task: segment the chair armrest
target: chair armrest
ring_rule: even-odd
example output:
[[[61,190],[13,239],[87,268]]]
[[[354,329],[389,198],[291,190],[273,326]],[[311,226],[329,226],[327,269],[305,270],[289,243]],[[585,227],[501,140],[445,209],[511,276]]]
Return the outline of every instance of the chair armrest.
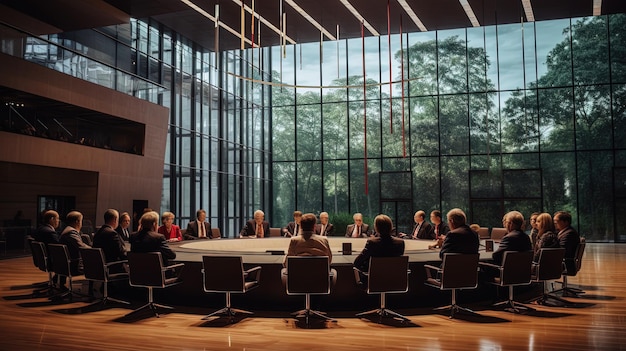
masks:
[[[442,268],[431,265],[425,264],[424,267],[426,272],[427,278],[428,279],[433,279],[432,274],[435,273],[438,275],[440,274],[442,270],[440,269]]]
[[[500,270],[502,268],[501,266],[490,263],[484,262],[479,262],[479,264],[480,266],[494,268]]]
[[[251,277],[251,280],[255,281],[259,281],[260,280],[261,266],[256,266],[252,268],[245,271],[244,272],[244,277],[246,278]]]
[[[353,270],[356,284],[358,285],[363,284],[361,280],[361,276],[367,276],[367,272],[363,272],[363,271],[356,267],[353,267]]]
[[[172,265],[171,265],[164,267],[163,268],[163,272],[169,271],[173,271],[176,275],[176,276],[180,276],[185,265],[184,263],[180,263]]]
[[[128,263],[128,260],[121,260],[119,261],[114,261],[106,263],[106,266],[109,267],[117,265],[124,264]]]

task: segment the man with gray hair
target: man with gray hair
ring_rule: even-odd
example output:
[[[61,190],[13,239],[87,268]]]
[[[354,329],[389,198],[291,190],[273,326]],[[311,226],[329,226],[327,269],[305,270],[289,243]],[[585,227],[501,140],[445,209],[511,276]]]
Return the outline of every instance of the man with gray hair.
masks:
[[[514,251],[519,252],[532,250],[532,245],[529,236],[522,231],[522,228],[524,224],[524,217],[519,211],[510,211],[503,216],[502,223],[507,230],[507,234],[500,241],[498,249],[492,254],[492,257],[494,264],[501,265],[505,250],[506,251]]]
[[[441,259],[445,253],[478,253],[479,243],[478,234],[471,230],[466,223],[466,215],[460,208],[454,208],[447,213],[448,224],[451,230],[446,236],[439,254]]]

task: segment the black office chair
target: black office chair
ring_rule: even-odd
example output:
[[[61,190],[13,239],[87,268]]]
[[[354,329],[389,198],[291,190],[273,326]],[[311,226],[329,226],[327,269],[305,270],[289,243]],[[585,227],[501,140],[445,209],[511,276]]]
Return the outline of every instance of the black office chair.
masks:
[[[226,306],[204,317],[205,320],[216,315],[227,315],[232,323],[235,313],[252,314],[252,312],[233,308],[231,306],[231,293],[244,293],[259,286],[261,267],[257,266],[248,270],[244,270],[241,256],[203,256],[203,268],[202,268],[204,287],[204,292],[217,292],[226,294]]]
[[[300,318],[304,317],[307,325],[309,324],[309,318],[313,316],[319,317],[327,321],[337,321],[325,315],[325,313],[311,309],[310,302],[310,296],[315,295],[330,294],[331,280],[331,274],[329,264],[329,260],[327,256],[288,256],[286,263],[286,290],[288,295],[305,295],[305,309],[292,313],[296,318]]]
[[[83,260],[85,278],[89,280],[102,282],[103,286],[103,297],[101,301],[102,305],[104,305],[109,301],[125,304],[130,304],[129,302],[113,298],[108,296],[108,283],[111,281],[119,281],[128,280],[129,276],[123,266],[128,260],[117,261],[106,263],[105,260],[104,254],[101,248],[80,248],[81,256]],[[111,267],[118,267],[118,273],[111,273]]]
[[[181,283],[180,275],[185,263],[173,264],[175,265],[164,266],[160,252],[138,253],[128,252],[129,278],[129,282],[132,287],[144,287],[148,289],[148,303],[126,315],[128,316],[144,309],[150,309],[157,318],[159,317],[157,307],[168,309],[173,309],[173,307],[154,303],[153,296],[153,288],[167,288]],[[173,276],[169,277],[165,276],[167,272],[172,272]]]
[[[454,318],[455,312],[464,311],[474,314],[474,311],[457,305],[456,300],[456,291],[463,289],[473,289],[477,287],[478,276],[479,254],[444,253],[441,267],[432,266],[427,264],[425,266],[427,279],[424,284],[441,290],[451,290],[451,304],[438,309],[450,309],[450,318]]]
[[[380,323],[383,317],[387,317],[400,318],[403,322],[411,320],[406,317],[398,313],[386,308],[386,293],[406,293],[408,290],[408,275],[410,271],[408,268],[408,256],[401,256],[397,257],[371,257],[370,259],[368,272],[363,272],[354,267],[355,273],[355,277],[359,279],[359,273],[367,277],[367,294],[380,294],[380,308],[356,314],[359,317],[374,313],[378,314]]]
[[[53,279],[52,274],[51,260],[48,258],[45,244],[38,241],[30,240],[29,243],[34,265],[41,271],[48,273],[48,281],[40,289],[36,289],[33,293],[33,295],[37,295],[50,296],[54,295],[56,292]],[[35,286],[41,286],[39,282]]]
[[[568,276],[576,276],[579,270],[581,269],[582,261],[586,245],[586,241],[584,237],[581,237],[578,245],[576,251],[574,258],[565,258],[563,262],[565,269],[562,273],[562,282],[556,282],[562,284],[562,288],[552,291],[552,294],[561,293],[565,297],[581,297],[578,295],[586,293],[581,289],[575,288],[568,285]]]
[[[71,261],[67,246],[63,244],[48,244],[47,249],[48,253],[51,258],[52,268],[53,272],[58,276],[62,277],[66,277],[69,282],[69,289],[59,294],[51,297],[54,298],[63,298],[68,297],[71,301],[75,297],[87,297],[83,294],[80,294],[73,289],[73,280],[74,276],[82,275],[82,273],[76,272],[72,272],[71,265]]]
[[[514,295],[513,290],[514,286],[523,285],[529,285],[531,282],[531,271],[533,255],[533,251],[524,251],[520,252],[510,251],[505,251],[503,258],[502,265],[500,266],[491,263],[481,262],[479,264],[488,269],[495,269],[499,274],[489,283],[501,287],[508,287],[509,292],[507,300],[494,304],[494,307],[505,306],[505,310],[512,312],[519,313],[524,310],[526,311],[534,309],[514,300]]]
[[[543,290],[541,295],[527,302],[536,302],[542,305],[546,304],[550,299],[559,303],[568,303],[568,301],[562,299],[548,292],[548,281],[559,279],[563,271],[563,260],[565,253],[565,248],[540,248],[538,261],[532,263],[532,273],[531,280],[534,282],[539,282],[543,284]]]

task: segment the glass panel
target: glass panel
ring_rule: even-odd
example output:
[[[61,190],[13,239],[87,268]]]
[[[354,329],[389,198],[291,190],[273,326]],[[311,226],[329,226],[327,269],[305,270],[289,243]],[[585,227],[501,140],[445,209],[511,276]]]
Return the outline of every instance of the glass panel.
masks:
[[[421,157],[412,159],[413,183],[413,204],[415,209],[422,209],[428,212],[429,209],[438,209],[441,200],[440,193],[440,184],[443,180],[441,177],[439,159],[435,157]]]
[[[538,67],[539,87],[568,86],[572,84],[572,74],[571,53],[569,33],[569,19],[540,22],[535,23],[537,38],[536,46]]]
[[[610,86],[606,85],[593,85],[591,86],[579,86],[574,89],[574,93],[576,121],[576,145],[577,149],[605,149],[612,147],[612,134],[606,132],[612,128],[611,113]]]
[[[273,157],[275,161],[291,160],[295,160],[295,123],[294,119],[295,111],[294,107],[277,107],[273,109],[273,123],[272,138]]]
[[[466,210],[469,205],[468,201],[469,197],[469,179],[468,175],[469,167],[469,157],[465,156],[441,156],[441,209],[449,209],[457,207]]]
[[[575,137],[574,132],[574,126],[572,92],[572,88],[565,88],[561,89],[548,89],[539,91],[540,141],[542,151],[570,150],[574,148]]]
[[[613,222],[614,217],[612,200],[614,192],[612,178],[613,174],[613,156],[611,151],[594,151],[592,152],[579,152],[577,163],[578,168],[577,179],[577,192],[578,208],[579,212],[578,221],[578,232],[588,240],[605,242],[613,240],[614,233]]]
[[[603,83],[609,81],[609,64],[607,40],[607,22],[605,16],[596,16],[572,20],[572,54],[575,84],[586,84]]]
[[[457,96],[441,96],[439,109],[440,115],[440,135],[441,139],[440,148],[441,155],[467,154],[469,149],[468,105],[467,95],[459,95]]]
[[[273,162],[273,173],[274,177],[273,182],[273,208],[271,222],[278,227],[282,226],[292,220],[292,214],[296,207],[296,178],[295,180],[296,171],[295,162]]]
[[[613,121],[613,131],[615,138],[615,148],[626,148],[626,85],[612,85],[612,99],[613,103],[612,107]]]
[[[318,213],[322,207],[322,173],[321,169],[322,163],[318,161],[313,162],[298,162],[297,169],[298,173],[297,186],[297,209],[305,213],[309,212]]]
[[[500,153],[500,119],[497,111],[498,101],[498,93],[488,93],[486,94],[469,94],[469,105],[471,149],[471,153]]]
[[[437,51],[436,32],[434,32],[412,33],[408,34],[408,43],[404,40],[403,44],[405,48],[404,52],[406,63],[404,67],[405,75],[405,79],[411,80],[408,86],[408,91],[405,91],[405,96],[417,96],[435,94],[437,93]],[[395,55],[395,59],[401,66],[400,56],[400,52],[396,51]]]
[[[498,52],[499,90],[507,90],[524,88],[524,52],[523,31],[521,25],[517,23],[501,25],[497,25]]]
[[[469,92],[482,92],[495,89],[495,87],[488,87],[497,82],[487,82],[486,77],[487,79],[486,71],[488,63],[485,48],[485,27],[475,27],[467,29],[467,55],[468,59],[469,87]]]
[[[560,210],[565,210],[570,212],[574,217],[576,210],[577,193],[576,195],[577,186],[575,153],[571,152],[562,152],[558,153],[546,153],[541,156],[541,166],[543,178],[543,191],[544,205],[543,207],[546,212],[553,213]]]
[[[502,142],[503,152],[530,151],[537,151],[539,146],[539,138],[537,110],[536,90],[519,90],[508,93],[502,93],[501,100]]]
[[[415,156],[439,155],[439,138],[440,136],[439,121],[437,117],[438,106],[436,97],[413,97],[408,100],[410,107],[410,128],[409,133],[404,137],[409,138],[410,142],[408,149],[409,154]]]
[[[438,32],[437,44],[438,56],[438,81],[440,94],[463,92],[467,92],[467,62],[465,29],[455,29],[453,30],[447,30]]]
[[[626,14],[620,14],[609,15],[609,31],[611,66],[611,77],[613,83],[626,83],[626,63],[623,59],[624,55],[626,52],[626,40],[623,39],[626,37]]]

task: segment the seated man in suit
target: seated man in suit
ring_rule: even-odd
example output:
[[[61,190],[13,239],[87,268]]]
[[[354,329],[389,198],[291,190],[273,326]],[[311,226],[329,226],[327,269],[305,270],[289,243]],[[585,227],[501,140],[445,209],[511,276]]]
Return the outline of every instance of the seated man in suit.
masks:
[[[391,218],[386,215],[380,214],[374,220],[374,227],[377,235],[368,239],[365,246],[362,251],[355,259],[353,265],[362,272],[368,272],[370,257],[389,257],[402,256],[404,253],[405,245],[404,240],[391,235],[393,224]],[[357,282],[365,286],[367,285],[366,276],[361,273],[356,276]]]
[[[248,220],[244,226],[241,230],[239,234],[239,238],[262,238],[270,236],[270,224],[264,220],[264,212],[260,210],[254,211],[254,219]]]
[[[332,236],[334,233],[334,228],[333,224],[329,223],[329,214],[326,212],[320,212],[319,217],[320,222],[316,227],[316,233],[323,236]]]
[[[130,233],[130,226],[131,222],[130,215],[128,212],[124,212],[120,214],[119,219],[119,224],[117,228],[115,229],[118,234],[119,234],[121,239],[124,241],[128,242],[129,241]]]
[[[369,225],[363,223],[363,217],[361,213],[355,213],[353,216],[354,223],[347,226],[345,237],[362,238],[368,238]]]
[[[161,252],[164,267],[168,265],[168,260],[176,258],[176,253],[171,250],[164,235],[157,232],[159,218],[159,214],[153,211],[148,211],[141,216],[140,221],[141,229],[130,236],[131,252],[145,253],[150,252]]]
[[[101,248],[104,254],[106,263],[111,262],[125,260],[127,256],[127,251],[125,247],[124,242],[118,233],[113,229],[117,227],[119,219],[117,210],[113,209],[108,209],[104,215],[104,220],[105,222],[94,235],[93,247],[97,248]],[[114,265],[112,272],[116,273],[125,271],[122,265]]]
[[[479,236],[473,231],[472,231],[466,223],[466,215],[460,208],[454,208],[447,213],[448,226],[452,229],[446,236],[443,242],[439,255],[442,260],[445,253],[478,253],[479,243]]]
[[[210,223],[206,219],[206,210],[201,209],[196,212],[196,220],[192,221],[188,223],[186,231],[184,235],[184,240],[207,239],[213,239]]]
[[[569,272],[576,272],[575,261],[576,251],[580,241],[580,234],[571,226],[572,218],[570,213],[565,211],[559,211],[554,214],[553,218],[556,231],[558,231],[557,236],[560,246],[560,247],[565,248],[565,255],[564,260],[566,268]]]
[[[59,243],[67,246],[70,260],[70,270],[72,275],[83,275],[83,265],[79,248],[84,247],[89,248],[90,246],[84,243],[80,233],[82,226],[83,214],[77,211],[72,211],[67,214],[66,219],[67,227],[62,232],[59,238]],[[60,285],[65,285],[65,277],[61,277]]]
[[[524,251],[531,251],[532,247],[530,237],[521,230],[524,224],[524,217],[519,211],[511,211],[504,215],[502,220],[503,226],[507,229],[507,233],[501,240],[498,248],[492,255],[494,264],[501,265],[505,250],[506,251],[515,251],[519,252]]]
[[[323,236],[315,234],[315,227],[317,219],[315,215],[311,213],[302,215],[301,223],[302,227],[302,235],[295,236],[291,238],[286,256],[283,261],[283,266],[286,267],[287,259],[288,256],[327,256],[329,260],[329,265],[332,261],[332,252],[327,238]],[[281,269],[281,275],[284,285],[286,282],[286,268]],[[333,284],[336,282],[337,274],[335,269],[331,269]]]
[[[429,222],[425,221],[425,212],[421,210],[414,213],[414,220],[415,224],[410,234],[400,233],[400,237],[404,238],[417,239],[435,239],[433,227]]]
[[[301,220],[302,216],[302,212],[300,211],[294,211],[293,213],[293,217],[294,221],[290,222],[284,227],[281,230],[281,235],[285,237],[290,237],[300,235],[302,234]]]

